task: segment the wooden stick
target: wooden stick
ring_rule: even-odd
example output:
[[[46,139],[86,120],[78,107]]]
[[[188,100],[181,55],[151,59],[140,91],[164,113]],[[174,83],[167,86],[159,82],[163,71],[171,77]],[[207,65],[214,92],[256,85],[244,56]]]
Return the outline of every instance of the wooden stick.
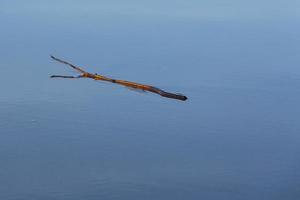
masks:
[[[130,88],[144,90],[142,91],[147,91],[158,94],[164,97],[176,99],[184,101],[188,99],[186,96],[179,94],[172,93],[164,91],[156,87],[149,85],[142,84],[134,82],[127,81],[125,80],[121,80],[109,78],[101,75],[89,73],[82,69],[70,63],[60,59],[53,56],[50,57],[53,59],[61,63],[68,65],[77,71],[81,73],[81,75],[77,76],[71,76],[53,75],[49,77],[54,78],[90,78],[96,80],[100,80],[109,82],[114,83],[125,86]]]

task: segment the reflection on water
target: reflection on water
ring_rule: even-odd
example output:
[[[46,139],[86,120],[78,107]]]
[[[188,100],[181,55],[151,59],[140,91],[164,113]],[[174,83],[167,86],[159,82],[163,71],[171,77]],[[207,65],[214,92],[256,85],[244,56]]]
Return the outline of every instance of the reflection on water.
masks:
[[[299,61],[299,29],[294,27],[297,22],[280,23],[249,20],[244,21],[190,18],[177,15],[160,19],[161,15],[151,18],[151,12],[137,19],[135,15],[120,15],[108,12],[100,21],[97,14],[84,16],[84,12],[75,16],[64,3],[60,9],[49,7],[54,13],[48,12],[42,16],[37,7],[17,8],[14,13],[7,2],[5,12],[0,12],[0,21],[4,24],[3,35],[0,40],[2,44],[0,66],[3,76],[0,81],[1,96],[0,103],[0,199],[14,200],[41,199],[131,199],[298,199],[300,195],[299,150],[300,129],[299,120],[300,80]],[[123,79],[152,84],[168,91],[181,92],[188,96],[189,100],[185,102],[162,98],[155,94],[135,92],[115,85],[99,83],[91,80],[54,80],[48,78],[50,74],[73,74],[70,69],[54,62],[47,56],[51,53],[71,61],[89,71]],[[66,8],[69,12],[63,13],[61,8]],[[40,18],[33,15],[40,14]]]

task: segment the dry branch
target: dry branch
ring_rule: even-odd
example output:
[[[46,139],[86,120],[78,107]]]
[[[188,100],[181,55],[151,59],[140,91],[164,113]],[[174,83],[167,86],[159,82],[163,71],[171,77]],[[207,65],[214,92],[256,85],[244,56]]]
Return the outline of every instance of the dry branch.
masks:
[[[144,90],[142,91],[147,91],[158,94],[164,97],[176,99],[184,101],[187,100],[187,97],[183,95],[167,92],[160,89],[159,88],[148,85],[132,82],[124,80],[121,80],[109,78],[101,75],[89,73],[82,69],[70,63],[60,59],[53,56],[50,57],[53,59],[61,63],[68,65],[80,73],[82,74],[78,76],[71,76],[53,75],[49,77],[54,78],[90,78],[96,80],[100,80],[109,82],[114,83],[125,86],[130,88]]]

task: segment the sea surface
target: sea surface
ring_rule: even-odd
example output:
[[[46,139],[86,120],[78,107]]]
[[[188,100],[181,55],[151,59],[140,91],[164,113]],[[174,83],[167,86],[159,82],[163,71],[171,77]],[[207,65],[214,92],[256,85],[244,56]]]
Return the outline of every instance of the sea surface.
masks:
[[[296,1],[219,1],[136,1],[72,1],[68,0],[38,1],[10,1],[0,0],[0,170],[0,199],[7,200],[165,200],[220,200],[251,200],[255,199],[274,200],[300,200],[300,17],[298,10],[300,3]],[[185,94],[189,99],[185,102],[161,97],[156,94],[134,91],[121,86],[85,79],[50,79],[49,75],[78,75],[72,69],[51,59],[50,55],[69,61],[92,73],[102,74],[110,77],[149,84],[171,92]]]

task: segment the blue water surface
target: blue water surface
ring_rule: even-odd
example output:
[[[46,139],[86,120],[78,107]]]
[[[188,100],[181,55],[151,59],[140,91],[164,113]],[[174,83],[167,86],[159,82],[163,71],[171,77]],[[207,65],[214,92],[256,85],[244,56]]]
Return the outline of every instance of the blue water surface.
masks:
[[[99,200],[148,200],[184,199],[189,200],[210,199],[247,200],[259,199],[278,200],[295,200],[300,198],[300,68],[300,28],[299,1],[235,1],[199,0],[132,1],[72,1],[68,0],[36,1],[0,0],[0,67],[1,71],[0,90],[0,199],[11,200]],[[190,98],[185,102],[164,98],[155,94],[132,91],[121,86],[88,80],[49,79],[52,74],[77,75],[72,69],[50,59],[50,54],[69,61],[93,73],[103,74],[111,77],[150,84],[168,91],[186,94]]]

